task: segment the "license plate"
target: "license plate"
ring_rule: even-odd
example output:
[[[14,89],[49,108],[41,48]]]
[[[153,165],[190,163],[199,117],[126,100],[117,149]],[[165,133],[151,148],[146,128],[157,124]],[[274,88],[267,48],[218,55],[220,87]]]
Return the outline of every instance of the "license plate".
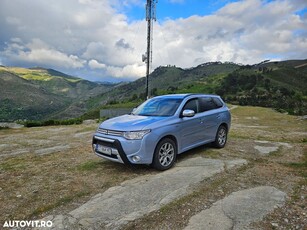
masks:
[[[112,151],[111,148],[105,146],[99,145],[97,145],[97,151],[108,155],[111,155]]]

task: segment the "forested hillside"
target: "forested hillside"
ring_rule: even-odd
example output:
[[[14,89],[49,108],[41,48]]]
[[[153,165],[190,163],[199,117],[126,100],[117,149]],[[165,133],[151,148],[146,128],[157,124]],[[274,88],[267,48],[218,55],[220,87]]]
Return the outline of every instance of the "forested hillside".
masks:
[[[66,119],[79,116],[87,111],[86,103],[85,102],[90,98],[107,91],[110,86],[95,83],[71,76],[65,74],[52,69],[34,68],[30,69],[14,67],[7,67],[1,66],[0,71],[0,121],[31,120],[41,120],[53,118],[60,119]]]
[[[188,69],[184,69],[173,66],[160,67],[154,70],[150,76],[149,81],[150,92],[151,96],[174,93],[198,93],[219,94],[229,103],[244,105],[254,105],[266,107],[271,107],[283,112],[299,115],[307,114],[307,60],[290,60],[292,61],[274,62],[270,62],[266,61],[255,65],[241,65],[233,63],[227,63],[215,62],[205,63],[196,67]],[[141,78],[133,82],[119,85],[110,92],[102,94],[89,100],[92,109],[100,107],[107,104],[124,104],[128,102],[140,102],[144,100],[145,96],[145,78]]]
[[[307,97],[307,65],[292,65],[286,62],[280,63],[275,62],[265,65],[260,65],[251,67],[249,66],[245,66],[227,75],[216,90],[216,93],[221,95],[226,100],[232,103],[243,105],[251,105],[275,108],[283,112],[287,111],[291,114],[296,114],[300,115],[307,114],[307,105],[306,101]]]
[[[307,115],[307,60],[292,60],[280,62],[272,62],[266,61],[253,65],[241,65],[233,63],[210,62],[188,69],[184,69],[174,66],[160,66],[150,74],[149,81],[150,96],[177,93],[196,93],[217,94],[222,96],[226,102],[234,104],[259,106],[275,108],[279,111],[297,115]],[[125,107],[135,106],[145,100],[145,77],[132,82],[125,82],[115,85],[95,83],[61,73],[55,70],[38,68],[30,69],[6,67],[0,67],[0,121],[29,120],[66,119],[79,117],[84,114],[93,114],[88,117],[98,117],[100,109],[106,106]]]

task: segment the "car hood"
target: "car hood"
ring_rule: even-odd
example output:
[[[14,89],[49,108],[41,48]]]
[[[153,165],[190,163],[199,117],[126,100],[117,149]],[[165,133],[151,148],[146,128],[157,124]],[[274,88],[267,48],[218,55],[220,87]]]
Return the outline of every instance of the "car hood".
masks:
[[[129,115],[123,115],[118,117],[112,118],[101,123],[99,127],[104,129],[122,131],[134,131],[152,128],[151,125],[159,121],[167,119],[168,117],[147,116]]]

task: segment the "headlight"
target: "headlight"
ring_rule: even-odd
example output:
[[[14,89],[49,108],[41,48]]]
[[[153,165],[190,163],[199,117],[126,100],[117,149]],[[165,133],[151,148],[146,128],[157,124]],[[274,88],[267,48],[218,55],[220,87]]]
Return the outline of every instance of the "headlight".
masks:
[[[139,140],[143,138],[144,136],[150,132],[150,130],[143,130],[141,131],[130,131],[124,132],[123,136],[127,139],[132,140]]]

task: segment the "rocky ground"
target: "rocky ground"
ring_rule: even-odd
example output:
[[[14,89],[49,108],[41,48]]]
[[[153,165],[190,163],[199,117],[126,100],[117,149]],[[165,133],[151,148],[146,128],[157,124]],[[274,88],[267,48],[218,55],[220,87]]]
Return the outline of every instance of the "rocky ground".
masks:
[[[251,107],[237,107],[232,110],[233,122],[227,146],[223,149],[215,149],[210,146],[203,146],[179,156],[177,166],[198,157],[211,160],[228,161],[244,159],[247,163],[238,167],[226,168],[209,177],[203,178],[192,186],[188,192],[164,204],[129,221],[120,227],[124,229],[182,229],[188,226],[193,216],[214,207],[219,202],[238,192],[265,186],[274,188],[286,194],[284,205],[278,205],[264,217],[250,224],[248,229],[305,229],[307,221],[306,201],[307,187],[306,179],[307,121],[302,118],[278,113],[270,109]],[[120,186],[123,182],[144,177],[151,178],[162,174],[146,166],[130,167],[98,159],[91,151],[91,136],[98,124],[86,122],[86,124],[69,126],[5,129],[0,129],[0,227],[6,220],[35,220],[50,216],[56,216],[72,212],[88,201],[97,194],[102,194],[115,186]]]

